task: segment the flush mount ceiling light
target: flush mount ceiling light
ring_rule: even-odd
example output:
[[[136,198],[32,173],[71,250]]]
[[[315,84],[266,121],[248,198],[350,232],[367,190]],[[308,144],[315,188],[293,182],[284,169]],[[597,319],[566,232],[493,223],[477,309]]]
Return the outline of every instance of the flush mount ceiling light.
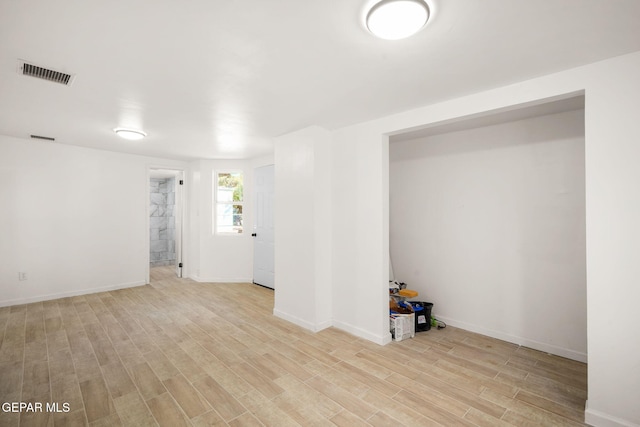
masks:
[[[430,12],[429,7],[424,0],[382,0],[373,6],[368,13],[366,17],[366,25],[370,32],[383,39],[394,40],[402,39],[411,36],[425,26],[429,18]]]
[[[125,139],[132,140],[138,140],[143,139],[146,135],[146,133],[137,130],[122,128],[115,128],[114,131],[117,135]]]

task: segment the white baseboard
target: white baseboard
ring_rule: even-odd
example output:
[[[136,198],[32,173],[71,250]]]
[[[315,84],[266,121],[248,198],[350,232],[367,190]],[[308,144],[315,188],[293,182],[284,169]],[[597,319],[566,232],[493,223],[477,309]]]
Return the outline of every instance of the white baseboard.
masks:
[[[392,341],[391,334],[390,332],[381,336],[372,333],[368,331],[350,324],[343,322],[334,320],[333,326],[337,328],[345,331],[351,334],[359,337],[373,342],[380,345],[386,345]]]
[[[316,331],[320,331],[333,326],[333,324],[331,320],[325,320],[327,321],[319,322],[316,326]]]
[[[128,283],[106,286],[105,287],[93,288],[56,293],[31,297],[0,301],[0,307],[26,304],[57,299],[76,296],[110,291],[146,285],[146,281],[137,281]]]
[[[537,350],[548,353],[585,363],[587,363],[587,354],[580,352],[533,340],[508,334],[503,332],[493,330],[472,324],[441,316],[436,317],[443,321],[448,325],[484,335],[494,338],[531,348]]]
[[[375,335],[370,332],[347,323],[334,320],[326,320],[316,324],[284,312],[274,308],[273,312],[274,316],[290,322],[308,330],[315,332],[317,332],[332,326],[356,336],[373,342],[382,345],[386,345],[392,341],[391,334],[389,333],[384,336]]]
[[[625,420],[619,418],[590,408],[588,399],[586,403],[585,416],[585,423],[592,426],[597,427],[640,427],[640,424],[635,423]]]
[[[194,275],[190,275],[189,278],[197,282],[202,283],[252,283],[254,279],[250,278],[226,278],[214,277],[210,278],[206,277],[201,277]]]
[[[316,324],[284,312],[274,308],[273,315],[310,331],[317,332],[327,327],[331,326],[331,322],[323,322],[320,324]]]

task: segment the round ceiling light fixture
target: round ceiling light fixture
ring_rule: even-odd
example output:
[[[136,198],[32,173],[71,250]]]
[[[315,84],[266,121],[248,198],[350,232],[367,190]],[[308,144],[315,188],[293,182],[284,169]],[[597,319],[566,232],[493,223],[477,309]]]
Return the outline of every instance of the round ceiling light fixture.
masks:
[[[114,131],[117,135],[125,139],[132,140],[138,140],[142,139],[148,135],[144,132],[137,130],[122,128],[115,128]]]
[[[413,35],[426,25],[430,15],[430,8],[424,0],[382,0],[374,5],[369,11],[366,17],[366,25],[369,31],[380,38],[388,40],[399,40]]]

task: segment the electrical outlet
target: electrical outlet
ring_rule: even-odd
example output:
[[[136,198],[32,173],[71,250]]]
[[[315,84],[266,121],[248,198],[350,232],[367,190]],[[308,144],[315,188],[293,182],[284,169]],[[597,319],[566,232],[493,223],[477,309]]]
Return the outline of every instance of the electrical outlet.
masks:
[[[24,281],[27,280],[27,273],[25,272],[19,272],[18,274],[18,278],[20,281]]]

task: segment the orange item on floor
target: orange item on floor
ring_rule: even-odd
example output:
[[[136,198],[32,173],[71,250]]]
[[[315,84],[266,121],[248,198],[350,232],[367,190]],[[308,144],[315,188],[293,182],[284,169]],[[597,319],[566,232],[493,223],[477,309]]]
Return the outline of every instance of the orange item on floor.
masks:
[[[398,291],[398,295],[402,295],[400,296],[411,298],[416,297],[418,296],[418,292],[413,290],[406,289],[402,289]]]

